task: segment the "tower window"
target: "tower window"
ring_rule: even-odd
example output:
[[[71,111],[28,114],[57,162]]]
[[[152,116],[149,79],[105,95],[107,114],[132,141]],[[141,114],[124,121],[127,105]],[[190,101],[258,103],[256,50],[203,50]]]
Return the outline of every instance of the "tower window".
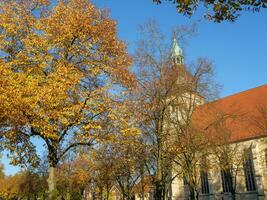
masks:
[[[245,178],[246,187],[247,191],[254,191],[256,190],[255,177],[254,171],[253,158],[251,148],[246,152],[246,158],[243,164],[244,168],[244,172]]]
[[[228,193],[226,192],[231,192],[233,189],[233,184],[232,175],[230,169],[226,169],[228,170],[221,170],[221,174],[222,182],[223,192]]]

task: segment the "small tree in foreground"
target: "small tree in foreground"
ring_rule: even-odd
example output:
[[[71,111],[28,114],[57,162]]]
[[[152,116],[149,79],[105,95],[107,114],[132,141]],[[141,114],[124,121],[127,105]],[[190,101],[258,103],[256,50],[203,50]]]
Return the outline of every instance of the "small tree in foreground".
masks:
[[[175,175],[183,179],[190,192],[189,199],[198,199],[200,191],[201,172],[208,170],[208,159],[206,159],[210,154],[211,142],[205,131],[197,126],[203,119],[195,117],[200,106],[200,109],[205,100],[212,99],[216,92],[214,89],[213,76],[213,67],[211,63],[205,59],[199,59],[195,65],[191,69],[190,76],[182,81],[176,83],[176,89],[173,96],[171,96],[172,100],[171,108],[170,110],[171,114],[167,117],[166,121],[172,140],[169,142],[170,146],[167,150],[174,163],[173,168],[173,177]]]
[[[8,176],[3,179],[0,180],[1,185],[0,186],[0,198],[7,199],[5,200],[22,199],[36,200],[39,199],[44,200],[47,198],[46,193],[47,186],[46,181],[46,177],[44,177],[37,173],[37,172],[30,169],[26,169],[28,170],[21,171],[19,172],[14,175]]]
[[[244,151],[244,147],[240,144],[231,142],[231,137],[232,133],[229,127],[231,123],[236,123],[235,120],[241,120],[241,116],[234,115],[233,113],[230,115],[219,113],[215,114],[216,118],[214,122],[211,127],[210,127],[215,135],[213,142],[214,147],[212,153],[215,159],[213,165],[219,169],[228,188],[223,190],[230,190],[226,192],[230,192],[233,200],[237,199],[236,198],[237,177],[243,167],[243,165],[247,155]]]
[[[194,117],[196,126],[205,134],[209,143],[209,149],[208,154],[204,157],[208,162],[208,169],[216,169],[216,171],[220,172],[223,188],[223,192],[227,192],[232,194],[232,198],[235,199],[236,194],[237,182],[237,178],[239,174],[248,155],[245,151],[244,145],[234,142],[233,138],[234,134],[233,133],[235,125],[239,126],[242,121],[245,120],[245,116],[240,109],[232,110],[228,113],[226,109],[222,108],[220,101],[219,101],[204,105],[197,109]],[[231,108],[237,108],[232,105],[231,106],[227,105]]]

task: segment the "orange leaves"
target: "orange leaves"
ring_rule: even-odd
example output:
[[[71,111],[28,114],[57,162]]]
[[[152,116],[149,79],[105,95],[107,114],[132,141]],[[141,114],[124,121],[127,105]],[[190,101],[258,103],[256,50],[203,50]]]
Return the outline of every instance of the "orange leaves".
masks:
[[[95,75],[99,75],[99,72],[103,73],[107,73],[117,82],[122,83],[127,86],[130,82],[134,81],[132,74],[127,70],[131,63],[131,60],[129,56],[126,52],[126,48],[123,42],[119,41],[116,35],[116,23],[91,4],[86,0],[73,0],[66,3],[60,1],[49,17],[41,20],[41,28],[52,42],[61,48],[68,51],[68,54],[74,57],[78,55],[84,55],[80,62],[88,66],[87,69]],[[64,54],[60,55],[64,57]]]
[[[73,0],[65,2],[59,1],[57,5],[53,10],[48,18],[43,19],[43,24],[49,36],[56,37],[53,39],[60,39],[61,37],[67,39],[67,37],[73,35],[75,32],[77,35],[82,34],[86,34],[81,30],[87,30],[87,33],[89,33],[88,30],[92,30],[93,26],[92,25],[93,23],[97,23],[96,19],[100,19],[102,13],[99,11],[91,4],[86,0]]]
[[[90,165],[90,163],[89,159],[85,156],[80,156],[70,163],[71,162],[65,162],[60,165],[57,169],[56,178],[57,185],[58,187],[57,188],[62,195],[66,195],[67,194],[65,193],[78,191],[79,192],[86,186],[94,174],[94,172]]]
[[[140,131],[136,128],[136,122],[124,101],[128,88],[134,85],[135,77],[129,70],[131,59],[127,52],[125,44],[117,38],[116,22],[110,19],[106,13],[99,10],[87,0],[59,0],[56,5],[50,5],[49,0],[19,0],[10,2],[0,3],[0,84],[0,121],[4,126],[1,131],[5,141],[5,146],[12,154],[11,158],[14,164],[31,164],[35,166],[39,162],[31,138],[36,136],[44,142],[48,151],[49,167],[54,168],[69,151],[80,146],[91,146],[95,143],[97,147],[112,143],[119,148],[123,144],[123,150],[127,151],[127,147],[133,143],[133,149],[138,149],[137,140]],[[68,185],[70,181],[73,185],[83,186],[92,174],[88,173],[88,166],[81,160],[76,163],[77,169],[72,172],[72,181],[59,179],[58,182]],[[53,177],[50,172],[49,185],[50,193],[54,188]],[[108,166],[104,171],[96,167],[102,178],[107,174]],[[64,178],[68,175],[68,169],[64,168],[61,172]],[[121,91],[126,91],[123,95]]]
[[[89,164],[91,164],[90,163],[89,159],[85,156],[80,156],[79,158],[74,161],[72,165],[73,169],[72,180],[73,180],[75,184],[85,186],[88,181],[93,174],[89,173],[93,171],[89,171],[92,170]]]
[[[140,133],[135,127],[135,123],[123,105],[123,97],[119,95],[121,90],[134,85],[135,79],[129,68],[131,64],[131,59],[126,50],[125,44],[117,38],[116,22],[110,19],[106,13],[99,10],[87,0],[71,0],[65,1],[61,0],[53,7],[48,0],[29,0],[0,3],[0,28],[4,31],[0,33],[0,86],[0,121],[6,123],[9,128],[5,130],[4,135],[11,144],[9,150],[16,152],[18,149],[12,150],[11,145],[23,143],[31,147],[30,137],[37,136],[43,139],[49,150],[49,156],[50,162],[56,163],[68,150],[79,145],[90,145],[93,140],[100,143],[116,140],[118,135],[125,137],[134,137]]]
[[[4,197],[6,199],[11,199],[17,197],[18,193],[19,193],[19,189],[16,184],[16,178],[18,177],[9,177],[5,179],[1,179],[0,182],[0,197]]]
[[[13,36],[17,34],[21,36],[24,31],[28,31],[28,27],[30,27],[35,21],[34,17],[30,15],[28,15],[29,8],[27,8],[27,4],[20,3],[18,2],[13,1],[8,3],[4,2],[1,2],[0,6],[0,10],[4,12],[0,12],[0,22],[1,26],[7,35],[8,36]],[[10,42],[15,42],[13,41],[12,41]]]
[[[26,198],[30,199],[31,197],[36,196],[45,190],[46,186],[45,185],[44,178],[33,172],[29,170],[25,170],[27,171],[21,171],[17,173],[14,175],[5,177],[4,179],[0,179],[0,198],[3,198],[7,200],[16,199]]]

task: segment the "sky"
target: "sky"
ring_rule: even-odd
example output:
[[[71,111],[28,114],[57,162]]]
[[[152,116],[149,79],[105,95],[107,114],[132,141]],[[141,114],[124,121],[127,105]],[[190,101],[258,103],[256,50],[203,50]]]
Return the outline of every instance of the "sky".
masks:
[[[169,35],[173,27],[181,25],[190,25],[197,22],[198,27],[198,31],[197,35],[189,40],[183,47],[185,54],[186,63],[190,63],[201,57],[205,57],[212,61],[215,67],[216,81],[222,86],[221,97],[230,95],[252,88],[262,85],[267,84],[267,9],[257,13],[245,12],[233,23],[228,22],[216,23],[201,19],[202,14],[201,10],[197,11],[193,17],[189,18],[177,13],[174,5],[167,1],[160,5],[153,4],[153,0],[91,0],[98,8],[106,8],[110,10],[112,18],[117,21],[118,31],[119,37],[127,43],[131,54],[134,50],[134,45],[138,37],[138,25],[142,24],[148,20],[153,19],[157,21],[161,27],[161,30],[167,35]],[[2,161],[5,167],[5,172],[7,175],[14,174],[20,168],[8,165],[8,160],[4,157]]]
[[[257,13],[248,12],[242,13],[240,17],[233,23],[228,22],[216,23],[205,20],[200,20],[202,15],[201,10],[197,11],[193,17],[189,18],[177,13],[175,7],[172,3],[165,1],[160,5],[155,4],[152,0],[92,0],[99,8],[106,8],[110,9],[112,18],[117,20],[119,36],[129,45],[129,52],[133,51],[134,44],[138,37],[138,25],[142,24],[150,19],[156,20],[160,25],[163,32],[168,35],[173,27],[181,25],[189,25],[196,22],[198,26],[198,31],[197,36],[189,40],[184,48],[185,54],[185,59],[187,63],[193,62],[200,57],[205,57],[212,61],[215,67],[216,77],[217,82],[223,86],[221,93],[222,97],[262,85],[267,83],[267,9]]]

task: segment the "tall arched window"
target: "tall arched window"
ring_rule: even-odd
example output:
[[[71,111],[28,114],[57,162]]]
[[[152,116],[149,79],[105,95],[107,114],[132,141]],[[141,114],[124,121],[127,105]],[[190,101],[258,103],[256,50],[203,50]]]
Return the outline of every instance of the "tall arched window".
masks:
[[[209,192],[209,188],[208,175],[207,171],[201,170],[201,175],[200,173],[201,177],[201,190],[202,194],[208,194]]]
[[[222,182],[223,192],[226,193],[233,191],[233,180],[232,175],[230,169],[223,169],[225,170],[221,170],[221,174]]]
[[[200,170],[200,174],[201,188],[201,193],[204,194],[209,194],[209,188],[208,173],[208,165],[207,160],[205,156],[203,156],[201,160]]]
[[[245,159],[243,164],[244,170],[245,179],[246,187],[247,191],[256,191],[255,174],[253,161],[253,157],[251,148],[249,148],[245,153]]]

